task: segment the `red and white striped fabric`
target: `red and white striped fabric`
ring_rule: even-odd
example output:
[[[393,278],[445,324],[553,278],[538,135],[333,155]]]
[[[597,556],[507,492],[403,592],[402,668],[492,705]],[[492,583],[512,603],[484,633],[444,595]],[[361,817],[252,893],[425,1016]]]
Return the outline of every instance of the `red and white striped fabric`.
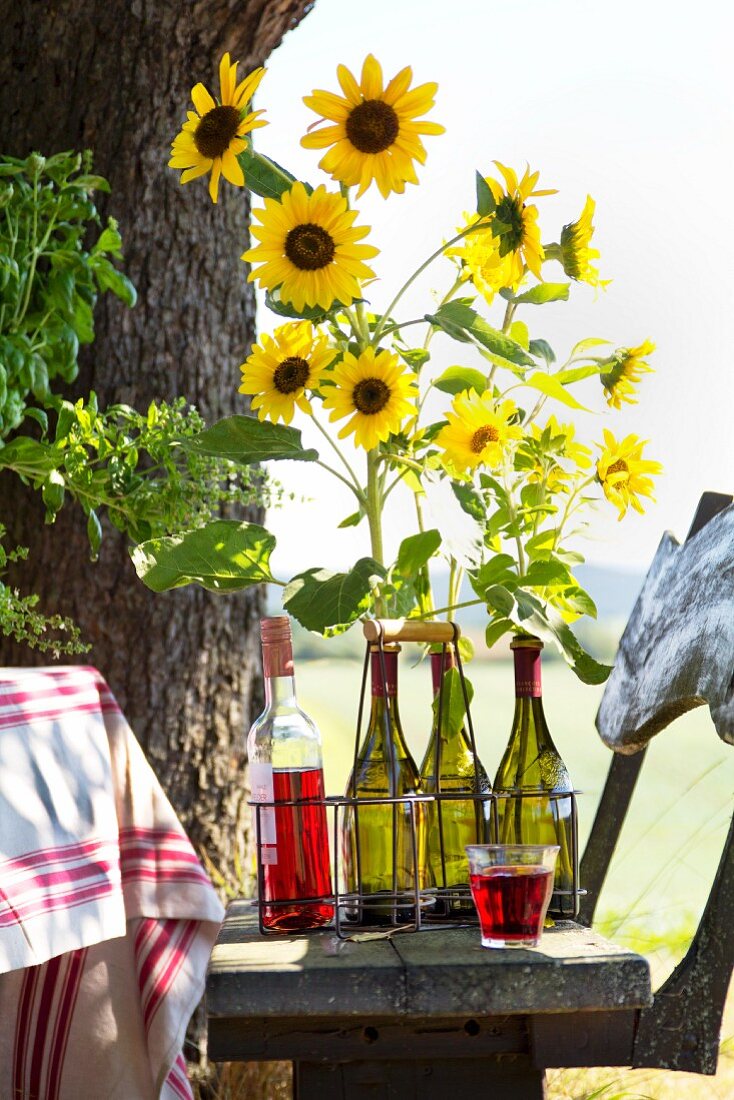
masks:
[[[186,1026],[202,994],[207,963],[224,912],[212,886],[103,678],[94,668],[62,667],[36,670],[0,670],[0,1100],[184,1100],[191,1097],[182,1050]]]

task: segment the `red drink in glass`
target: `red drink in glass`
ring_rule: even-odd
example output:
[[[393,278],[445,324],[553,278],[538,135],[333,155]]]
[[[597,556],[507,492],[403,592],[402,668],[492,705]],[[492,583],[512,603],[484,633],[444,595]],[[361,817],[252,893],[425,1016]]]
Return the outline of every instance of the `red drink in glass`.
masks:
[[[531,940],[538,940],[552,891],[553,873],[542,867],[528,866],[490,867],[485,873],[472,875],[470,880],[472,893],[479,917],[483,939],[527,944]]]
[[[276,844],[261,844],[263,883],[263,901],[283,901],[287,899],[318,898],[332,894],[328,858],[328,834],[322,769],[302,769],[273,769],[274,802],[278,803],[299,800],[300,805],[276,805],[274,809],[265,808],[259,812],[263,818],[270,812],[274,815]],[[282,932],[299,931],[327,924],[333,918],[333,904],[314,901],[300,905],[294,900],[292,904],[263,905],[263,924],[268,929]]]

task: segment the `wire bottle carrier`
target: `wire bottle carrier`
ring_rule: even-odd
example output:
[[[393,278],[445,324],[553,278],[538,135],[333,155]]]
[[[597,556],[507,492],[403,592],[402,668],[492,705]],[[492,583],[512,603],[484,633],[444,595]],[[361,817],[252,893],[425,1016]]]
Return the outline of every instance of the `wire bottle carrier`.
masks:
[[[576,917],[581,893],[578,876],[578,834],[577,791],[482,790],[470,702],[459,649],[460,627],[454,622],[374,619],[363,623],[366,644],[355,737],[351,786],[345,796],[327,796],[323,801],[331,820],[334,893],[317,897],[265,899],[264,870],[259,856],[263,811],[302,807],[304,800],[249,802],[254,811],[256,835],[259,928],[262,935],[282,935],[264,926],[263,910],[302,904],[326,904],[334,907],[334,929],[339,938],[348,938],[358,931],[386,931],[386,925],[405,931],[477,925],[468,882],[448,886],[443,807],[450,802],[474,802],[478,842],[498,843],[500,800],[542,800],[559,807],[568,806],[570,814],[573,876],[571,888],[553,892],[568,899],[568,917]],[[385,645],[400,642],[441,645],[443,667],[448,667],[447,647],[452,644],[465,707],[465,721],[474,761],[474,791],[441,791],[442,724],[445,718],[444,676],[439,683],[434,768],[436,792],[398,795],[395,790],[396,765],[387,709],[383,709],[391,788],[389,795],[377,797],[359,797],[355,786],[371,652],[378,655],[383,691],[387,691]],[[362,883],[363,851],[359,817],[373,807],[392,807],[392,889],[375,893],[347,887],[348,878]],[[420,838],[429,812],[437,819],[440,857],[438,881],[422,888],[421,880],[425,878]],[[409,887],[399,885],[397,854],[399,816],[409,821]]]

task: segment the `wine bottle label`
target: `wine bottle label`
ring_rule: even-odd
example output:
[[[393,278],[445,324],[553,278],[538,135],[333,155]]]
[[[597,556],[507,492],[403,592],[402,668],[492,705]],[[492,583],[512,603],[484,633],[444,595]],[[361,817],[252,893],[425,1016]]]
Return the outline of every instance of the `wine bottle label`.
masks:
[[[275,810],[273,806],[254,811],[259,814],[259,822],[260,860],[263,865],[277,865],[277,840]],[[263,763],[250,763],[250,774],[251,799],[253,803],[274,803],[273,769],[271,764]]]
[[[541,672],[541,654],[539,649],[529,648],[517,648],[513,650],[515,675],[515,693],[517,698],[528,697],[538,698],[542,697]]]

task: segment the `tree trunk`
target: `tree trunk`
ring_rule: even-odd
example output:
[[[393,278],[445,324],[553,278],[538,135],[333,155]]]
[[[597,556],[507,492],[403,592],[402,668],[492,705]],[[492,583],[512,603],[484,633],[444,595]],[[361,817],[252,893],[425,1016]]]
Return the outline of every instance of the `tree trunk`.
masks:
[[[124,242],[124,267],[139,291],[138,305],[131,311],[107,294],[98,304],[96,341],[85,353],[75,393],[97,392],[102,406],[121,400],[143,410],[152,398],[187,397],[209,422],[242,408],[238,369],[254,336],[254,295],[239,257],[247,244],[247,215],[242,194],[222,181],[219,205],[211,204],[204,179],[180,188],[177,174],[167,168],[170,142],[185,118],[192,86],[201,79],[212,89],[220,55],[229,49],[243,74],[262,62],[312,6],[309,0],[29,0],[0,0],[2,27],[0,145],[4,153],[22,157],[35,150],[45,155],[68,149],[92,149],[95,171],[109,179],[113,190],[104,211],[118,218]],[[52,528],[44,528],[40,495],[29,492],[6,475],[0,486],[2,518],[15,542],[31,547],[30,560],[13,579],[25,592],[39,592],[43,610],[73,616],[94,648],[83,663],[94,663],[104,673],[191,837],[229,882],[243,850],[246,825],[243,781],[237,764],[247,724],[260,703],[261,683],[257,623],[262,607],[262,592],[218,597],[193,587],[164,595],[151,595],[135,577],[124,536],[107,529],[100,564],[90,565],[82,510],[67,505]],[[9,664],[45,663],[47,658],[2,639],[0,661]]]

